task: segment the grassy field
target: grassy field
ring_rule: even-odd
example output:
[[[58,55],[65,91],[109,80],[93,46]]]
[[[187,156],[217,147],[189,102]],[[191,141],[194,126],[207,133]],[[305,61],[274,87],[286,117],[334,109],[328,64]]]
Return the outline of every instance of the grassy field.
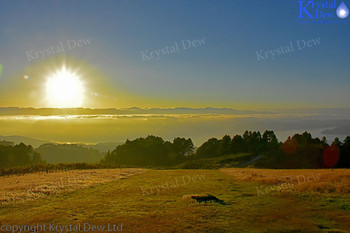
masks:
[[[3,204],[0,210],[0,225],[18,225],[55,224],[55,226],[81,225],[81,229],[85,226],[99,225],[107,227],[94,232],[108,232],[107,226],[115,224],[122,227],[122,232],[239,232],[334,232],[350,232],[350,223],[349,170],[289,170],[224,169],[220,170],[137,170],[130,175],[106,182],[97,183],[84,187],[58,193],[48,193],[37,198]],[[0,179],[2,188],[6,184],[11,177]],[[298,185],[297,176],[300,181],[304,175],[306,182]],[[276,186],[288,183],[289,185],[280,189]],[[104,174],[116,172],[116,170],[105,170]],[[26,181],[26,175],[18,178]],[[49,229],[45,232],[61,232]],[[334,189],[327,188],[334,184]],[[16,187],[12,185],[13,193]],[[60,173],[55,175],[59,179]],[[75,232],[67,230],[62,232]],[[308,184],[311,188],[305,188]]]
[[[50,196],[69,193],[77,190],[126,178],[128,177],[145,171],[144,169],[93,169],[89,170],[73,170],[65,172],[26,174],[22,176],[17,176],[17,175],[6,178],[4,177],[0,177],[1,190],[0,191],[0,206],[9,205],[15,203],[20,203],[32,199],[39,199],[48,196]]]
[[[260,183],[266,190],[268,192],[301,192],[318,193],[339,195],[338,194],[350,195],[350,169],[338,169],[334,170],[328,169],[293,169],[287,170],[270,169],[236,168],[234,169],[223,169],[222,171],[228,174],[238,181],[251,181]]]

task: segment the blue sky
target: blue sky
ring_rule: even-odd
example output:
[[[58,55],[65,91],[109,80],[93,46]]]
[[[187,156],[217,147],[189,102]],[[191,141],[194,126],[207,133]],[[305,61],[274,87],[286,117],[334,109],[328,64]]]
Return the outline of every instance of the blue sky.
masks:
[[[2,1],[0,20],[0,62],[3,66],[3,73],[0,79],[1,98],[10,98],[22,83],[11,81],[16,77],[20,78],[28,67],[35,66],[41,59],[28,61],[26,50],[42,50],[56,45],[61,41],[91,38],[91,45],[65,51],[64,55],[84,62],[100,70],[107,78],[106,86],[112,89],[123,91],[124,102],[114,104],[109,102],[110,107],[129,106],[153,107],[158,106],[164,107],[185,106],[193,107],[208,106],[247,108],[349,107],[350,68],[349,24],[350,17],[343,20],[346,24],[301,24],[299,18],[299,4],[297,0],[279,1],[163,1],[97,1],[87,0],[65,1]],[[269,59],[257,61],[256,51],[266,51],[284,46],[290,42],[295,44],[297,40],[319,39],[321,44],[279,56],[275,60]],[[205,38],[205,44],[162,56],[158,59],[143,60],[140,52],[159,50],[176,42],[181,45],[182,40],[193,40]],[[31,105],[18,98],[18,106]],[[108,91],[108,95],[112,95],[118,98],[118,92]],[[138,96],[129,102],[127,96]],[[350,2],[344,1],[349,7]],[[35,76],[30,81],[35,82]],[[5,106],[4,100],[0,105]]]

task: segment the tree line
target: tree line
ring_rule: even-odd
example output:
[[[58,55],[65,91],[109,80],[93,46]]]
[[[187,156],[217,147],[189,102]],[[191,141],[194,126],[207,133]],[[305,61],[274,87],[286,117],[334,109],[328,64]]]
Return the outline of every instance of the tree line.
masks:
[[[14,145],[3,143],[1,144],[0,145],[0,168],[7,168],[21,166],[29,165],[33,165],[43,163],[41,156],[39,153],[35,152],[32,146],[21,143],[17,145]]]
[[[51,164],[42,159],[40,153],[36,152],[31,145],[26,145],[22,143],[16,145],[12,142],[0,141],[0,176],[22,175],[30,173],[46,173],[60,171],[78,170],[85,169],[110,168],[114,168],[117,166],[113,165],[94,163],[96,164],[88,163],[61,163]]]
[[[117,146],[115,150],[107,153],[105,157],[100,163],[107,164],[109,163],[114,164],[123,164],[139,166],[171,166],[185,161],[188,157],[193,155],[194,151],[194,146],[192,140],[178,137],[173,140],[173,142],[165,141],[160,137],[152,136],[148,136],[145,138],[138,138],[132,141],[128,140],[124,144]]]
[[[330,145],[324,136],[322,139],[312,137],[310,133],[306,132],[289,137],[285,142],[279,142],[274,131],[267,130],[262,134],[258,131],[246,131],[241,135],[236,135],[232,137],[226,134],[222,139],[212,138],[205,142],[195,151],[194,146],[191,139],[179,138],[175,138],[173,142],[165,141],[162,138],[154,136],[149,136],[145,138],[138,138],[132,141],[127,140],[125,144],[117,146],[115,150],[109,151],[101,162],[107,164],[123,164],[139,166],[171,166],[183,163],[187,161],[217,157],[234,154],[245,153],[254,154],[261,157],[254,165],[255,167],[266,168],[286,169],[293,168],[350,168],[350,138],[348,135],[342,143],[337,137]]]
[[[273,131],[266,130],[262,135],[258,130],[257,132],[245,131],[243,135],[236,135],[231,138],[229,135],[225,135],[222,139],[212,138],[210,139],[199,147],[195,155],[200,158],[209,158],[232,154],[241,153],[252,153],[259,154],[276,149],[279,145],[277,138]]]
[[[296,134],[292,137],[289,137],[284,143],[279,142],[274,132],[266,130],[262,135],[259,131],[245,131],[243,135],[236,135],[232,138],[226,134],[222,139],[213,138],[202,144],[198,149],[196,153],[197,158],[209,158],[238,153],[252,153],[263,157],[256,162],[255,167],[266,168],[278,168],[282,169],[295,168],[350,168],[350,138],[348,135],[342,143],[337,137],[330,145],[324,136],[322,139],[312,137],[310,133],[306,132],[302,134]]]
[[[171,167],[191,161],[201,159],[214,158],[222,156],[243,153],[259,156],[261,158],[255,162],[254,166],[262,168],[277,168],[281,169],[296,168],[350,168],[350,136],[346,137],[344,141],[340,141],[337,137],[332,143],[328,143],[325,137],[321,138],[313,138],[310,133],[306,132],[289,137],[285,142],[279,142],[274,132],[267,130],[262,134],[258,131],[246,131],[241,135],[230,136],[226,135],[220,139],[212,138],[205,142],[196,150],[191,139],[176,137],[172,142],[163,140],[161,137],[153,136],[142,137],[134,140],[128,140],[123,144],[118,146],[112,151],[108,151],[100,162],[95,164],[80,163],[68,164],[48,164],[42,160],[41,155],[33,150],[32,146],[21,143],[17,145],[7,144],[0,144],[0,170],[1,174],[10,174],[14,173],[18,174],[42,171],[117,167],[126,166],[149,167]]]

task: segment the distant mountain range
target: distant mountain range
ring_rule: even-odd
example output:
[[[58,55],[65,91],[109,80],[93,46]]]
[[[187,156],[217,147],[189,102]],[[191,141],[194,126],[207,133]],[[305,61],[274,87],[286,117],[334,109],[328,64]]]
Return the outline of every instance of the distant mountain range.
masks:
[[[37,148],[44,144],[52,144],[50,143],[59,144],[65,144],[63,143],[57,143],[50,141],[21,136],[0,136],[0,141],[7,141],[6,145],[9,142],[13,142],[15,144],[24,143],[24,144],[33,146],[33,148]],[[97,150],[102,153],[113,150],[119,145],[123,144],[123,142],[103,142],[105,143],[90,144],[76,143],[72,143],[72,144],[81,146],[83,147]]]
[[[115,149],[116,149],[117,146],[123,144],[123,142],[107,142],[103,143],[98,143],[94,145],[85,145],[86,147],[95,149],[101,152],[106,152],[111,151]]]
[[[41,145],[46,143],[50,143],[50,141],[43,140],[39,139],[30,138],[28,137],[20,136],[14,135],[16,136],[0,136],[0,141],[8,141],[12,142],[16,144],[23,143],[27,145],[30,145],[35,148],[40,146]]]
[[[80,108],[31,108],[9,107],[0,107],[0,116],[9,116],[26,115],[45,116],[68,115],[115,115],[138,114],[228,114],[235,115],[258,114],[289,114],[293,113],[306,114],[318,114],[323,116],[342,117],[350,117],[350,108],[315,108],[293,109],[278,109],[269,111],[251,110],[240,110],[232,108],[212,108],[214,107],[196,108],[181,107],[175,108],[142,108],[134,107],[121,109],[111,108],[102,109]]]
[[[105,109],[76,108],[59,109],[57,108],[30,108],[8,107],[0,107],[0,115],[4,116],[9,115],[39,115],[43,116],[58,115],[96,115],[103,114],[107,115],[130,114],[270,114],[272,112],[262,111],[239,110],[231,108],[213,108],[211,107],[203,108],[152,108],[146,109],[134,107],[130,108],[120,109],[111,108]]]

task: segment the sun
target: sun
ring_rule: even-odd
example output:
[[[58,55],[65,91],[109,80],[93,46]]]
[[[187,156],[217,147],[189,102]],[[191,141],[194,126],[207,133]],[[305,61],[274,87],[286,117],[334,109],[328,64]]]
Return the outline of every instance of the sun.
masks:
[[[65,108],[82,107],[84,100],[84,87],[83,83],[80,78],[77,74],[69,70],[64,66],[62,68],[51,75],[47,77],[46,86],[46,97],[47,103],[50,107],[61,108]]]

